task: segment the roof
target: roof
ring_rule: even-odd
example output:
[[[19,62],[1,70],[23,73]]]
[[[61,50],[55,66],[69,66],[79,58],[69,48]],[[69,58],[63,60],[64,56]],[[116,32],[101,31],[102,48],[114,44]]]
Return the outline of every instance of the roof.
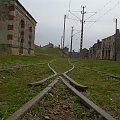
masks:
[[[13,0],[16,1],[19,6],[31,17],[29,18],[32,18],[36,24],[37,22],[36,21],[32,16],[23,6],[18,0]]]

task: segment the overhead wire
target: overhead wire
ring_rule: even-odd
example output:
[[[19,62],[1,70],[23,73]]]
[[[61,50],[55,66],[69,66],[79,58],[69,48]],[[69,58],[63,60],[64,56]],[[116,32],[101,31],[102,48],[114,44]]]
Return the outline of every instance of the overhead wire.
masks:
[[[116,4],[111,8],[102,15],[99,17],[98,17],[96,21],[94,21],[88,29],[88,30],[97,22],[101,19],[111,11],[115,8],[116,8],[116,5],[117,7],[120,3],[120,1],[118,2],[117,0],[117,4]]]
[[[94,16],[105,9],[113,0],[109,0],[105,5],[96,12],[94,12],[94,14],[85,19],[87,20]],[[71,11],[71,0],[69,0],[69,8],[68,15],[70,15],[70,14],[76,18],[78,19],[79,22],[80,20],[80,18],[72,12],[82,12],[80,11]],[[89,30],[96,22],[100,20],[100,19],[111,11],[113,10],[111,9],[113,9],[118,5],[116,5],[111,8],[101,16],[97,18],[97,20],[96,21],[92,21],[93,23],[90,28],[89,26]],[[69,18],[72,20],[78,21],[75,19]],[[75,40],[79,39],[80,36],[77,36],[79,37]],[[81,31],[77,32],[80,33],[80,32]],[[90,11],[89,13],[91,13]],[[75,34],[77,34],[76,32]],[[118,4],[118,3],[117,2],[117,4]],[[88,13],[88,12],[87,11],[87,13]]]
[[[94,14],[85,19],[85,21],[89,19],[95,15],[96,14],[98,13],[96,12],[94,12]]]
[[[78,19],[79,20],[81,19],[76,15],[70,11],[69,11],[71,14],[72,15]]]
[[[97,11],[97,12],[101,11],[113,1],[111,0],[109,0],[104,6]]]

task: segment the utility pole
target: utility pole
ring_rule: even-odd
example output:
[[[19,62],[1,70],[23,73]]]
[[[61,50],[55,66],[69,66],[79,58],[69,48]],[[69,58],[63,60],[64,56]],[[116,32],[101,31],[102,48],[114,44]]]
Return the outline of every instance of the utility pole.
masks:
[[[115,19],[116,23],[116,31],[115,31],[117,34],[117,18]]]
[[[72,26],[71,35],[71,44],[70,51],[72,54],[72,49],[73,37],[73,32],[74,30]]]
[[[82,10],[83,9],[81,12],[82,16],[82,22],[81,31],[81,35],[80,48],[80,52],[82,52],[83,40],[83,36],[84,24],[85,23],[84,18],[84,14],[86,14],[85,9],[86,6],[82,6]]]
[[[116,61],[117,57],[117,50],[116,49],[117,45],[116,41],[117,43],[117,36],[118,32],[117,27],[117,17],[116,19],[116,25],[115,38],[115,44],[114,48],[115,50],[114,55],[115,53],[114,57],[115,56],[114,60]]]
[[[63,41],[62,40],[63,40],[63,36],[61,36],[61,49],[63,48],[62,45]]]
[[[64,15],[64,24],[63,37],[63,44],[62,48],[64,49],[65,38],[65,34],[66,22],[66,15]]]

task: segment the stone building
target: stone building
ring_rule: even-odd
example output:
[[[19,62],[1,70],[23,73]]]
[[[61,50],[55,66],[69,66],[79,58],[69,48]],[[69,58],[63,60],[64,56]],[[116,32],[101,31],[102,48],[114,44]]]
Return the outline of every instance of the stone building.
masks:
[[[84,59],[89,57],[89,50],[85,48],[83,49],[82,50],[80,54],[82,56],[80,57]]]
[[[54,48],[54,44],[53,44],[49,42],[49,44],[42,47],[47,48]]]
[[[94,58],[94,47],[90,47],[89,50],[89,58]]]
[[[120,34],[119,29],[117,29],[116,34],[116,38],[115,42],[116,40],[115,45],[115,54],[116,54],[115,58],[116,60],[120,60]]]
[[[35,27],[37,22],[35,20],[29,13],[20,3],[18,0],[0,0],[0,54],[10,54],[17,55],[21,54],[28,55],[28,54],[33,55],[34,53],[34,45],[35,31]]]
[[[101,41],[99,40],[97,40],[97,44],[96,42],[90,49],[89,47],[89,58],[101,59]]]
[[[119,28],[116,33],[116,34],[113,35],[102,40],[102,44],[101,49],[102,47],[101,52],[101,59],[114,60],[120,60],[120,37]]]
[[[113,35],[103,39],[100,41],[98,39],[97,43],[96,43],[90,48],[89,49],[89,58],[99,59],[110,60],[120,60],[120,36],[119,29],[117,29],[116,34]]]
[[[109,37],[108,37],[102,40],[102,44],[101,55],[101,59],[114,60],[115,56],[115,36],[114,35]]]

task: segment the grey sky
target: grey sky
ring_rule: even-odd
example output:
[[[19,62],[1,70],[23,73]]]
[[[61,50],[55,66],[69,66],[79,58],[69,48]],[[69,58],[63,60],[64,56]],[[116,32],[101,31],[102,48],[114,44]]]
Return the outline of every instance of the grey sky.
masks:
[[[30,13],[36,20],[38,22],[36,28],[36,36],[35,43],[38,45],[44,45],[50,42],[54,43],[56,45],[60,44],[60,38],[63,33],[63,20],[64,14],[68,14],[69,6],[69,0],[23,0],[19,0],[22,4]],[[86,9],[85,19],[92,15],[94,13],[88,13],[91,12],[97,12],[97,13],[87,21],[96,21],[95,23],[87,22],[85,23],[84,36],[84,42],[83,47],[87,47],[88,48],[93,45],[96,41],[97,39],[101,39],[111,35],[114,34],[115,30],[115,18],[118,18],[118,28],[120,28],[119,22],[120,18],[120,13],[119,15],[120,7],[120,0],[71,0],[71,5],[70,9],[73,11],[81,11],[81,5],[86,5]],[[80,22],[73,21],[71,20],[67,20],[66,25],[66,37],[65,44],[67,47],[70,43],[71,26],[74,26],[74,29],[79,30],[81,29],[81,25]],[[78,51],[80,44],[80,34],[76,34],[73,39],[73,48]],[[77,12],[73,13],[81,18],[81,14]],[[70,15],[71,18],[76,19],[74,16]],[[74,31],[75,33],[79,31]]]

